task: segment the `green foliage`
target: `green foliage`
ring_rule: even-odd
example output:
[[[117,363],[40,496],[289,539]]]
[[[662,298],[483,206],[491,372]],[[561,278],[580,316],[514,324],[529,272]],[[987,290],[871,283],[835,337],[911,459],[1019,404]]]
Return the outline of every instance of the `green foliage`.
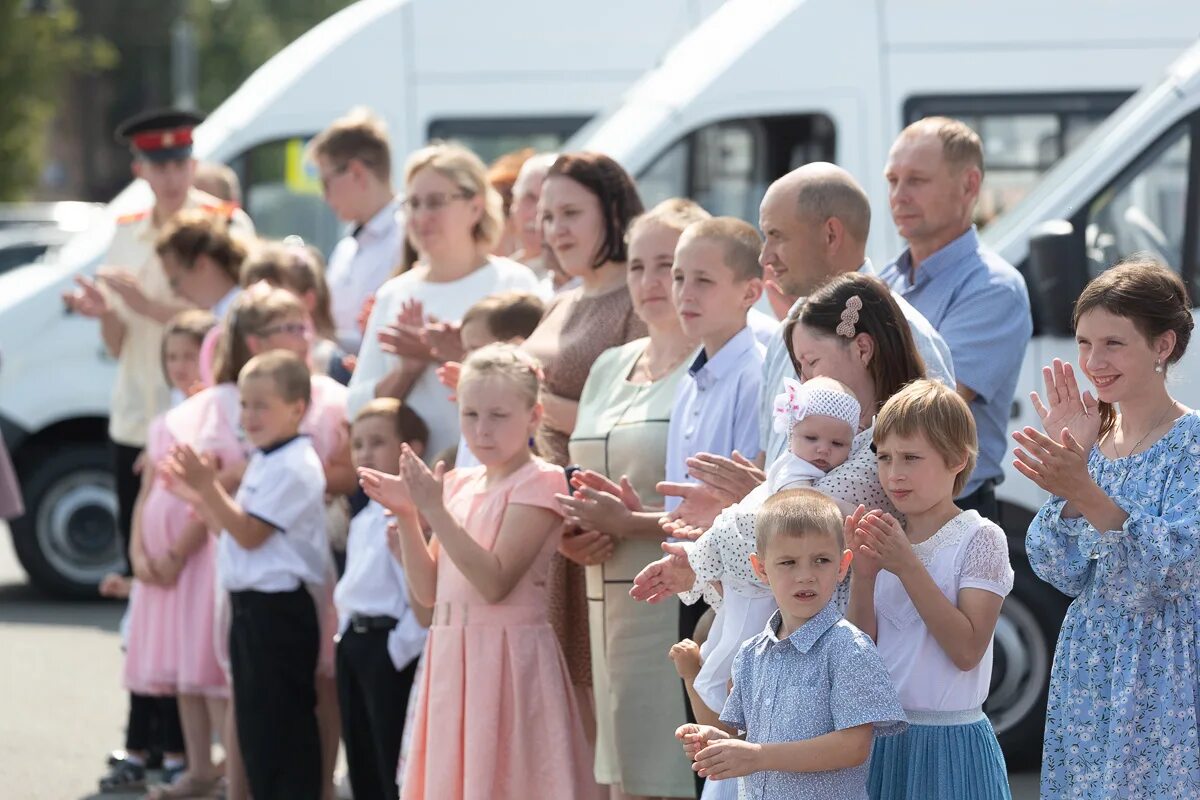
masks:
[[[101,40],[84,38],[78,34],[78,20],[73,10],[56,3],[33,3],[28,0],[0,0],[0,201],[19,200],[37,184],[43,159],[46,126],[53,117],[65,78],[71,71],[110,68],[116,59],[116,52]],[[34,10],[34,6],[46,6],[45,10]]]
[[[211,111],[241,84],[254,70],[282,48],[318,23],[339,10],[351,4],[352,0],[188,0],[185,11],[195,28],[199,60],[199,81],[198,104],[202,110]]]

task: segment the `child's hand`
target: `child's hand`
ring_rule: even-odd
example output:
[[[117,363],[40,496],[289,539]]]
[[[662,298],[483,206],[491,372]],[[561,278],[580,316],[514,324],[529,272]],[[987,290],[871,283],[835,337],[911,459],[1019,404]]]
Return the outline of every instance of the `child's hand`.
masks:
[[[857,533],[860,538],[860,550],[864,550],[867,554],[865,561],[876,560],[879,567],[895,574],[899,573],[919,562],[913,550],[907,535],[900,524],[891,514],[873,511],[864,516],[857,527]]]
[[[167,467],[172,474],[188,487],[198,493],[209,487],[215,482],[217,473],[216,465],[209,456],[200,457],[189,445],[177,445],[172,448],[168,457]]]
[[[415,513],[415,506],[406,486],[400,476],[382,472],[361,466],[357,471],[360,485],[369,498],[377,502],[394,515]]]
[[[697,754],[712,742],[730,738],[729,734],[724,731],[712,726],[690,723],[681,726],[675,731],[675,736],[683,745],[684,752],[690,760],[694,760]]]
[[[864,505],[859,505],[855,511],[846,517],[844,524],[844,539],[847,547],[853,554],[853,559],[851,563],[851,574],[852,578],[872,579],[877,576],[880,566],[877,556],[866,546],[864,537],[860,530],[860,525],[868,513]]]
[[[456,322],[441,322],[434,317],[430,316],[422,331],[421,337],[423,342],[427,345],[436,360],[444,362],[460,362],[466,355],[461,336],[461,324]]]
[[[683,639],[670,648],[669,657],[674,664],[678,674],[686,683],[694,681],[702,665],[699,645],[691,639]]]
[[[99,594],[103,597],[124,599],[129,597],[130,589],[130,581],[127,577],[114,573],[107,573],[101,581],[98,587]]]
[[[447,361],[441,365],[435,370],[440,383],[451,391],[452,393],[449,399],[456,402],[455,394],[461,373],[461,363],[454,361]]]
[[[735,738],[723,738],[711,742],[694,756],[693,768],[701,777],[718,780],[745,776],[760,771],[759,762],[762,746]]]
[[[444,507],[443,491],[445,464],[439,461],[432,472],[408,444],[403,444],[400,465],[400,473],[412,501],[420,511],[428,517],[430,512]]]

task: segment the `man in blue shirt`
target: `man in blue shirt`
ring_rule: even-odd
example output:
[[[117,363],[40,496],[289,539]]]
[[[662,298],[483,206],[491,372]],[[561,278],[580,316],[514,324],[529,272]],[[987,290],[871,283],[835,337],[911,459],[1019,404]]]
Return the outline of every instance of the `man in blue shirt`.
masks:
[[[890,151],[885,173],[893,222],[909,247],[881,273],[881,278],[922,313],[944,337],[952,353],[958,392],[968,401],[977,423],[979,442],[979,461],[957,504],[995,520],[998,511],[993,487],[1003,479],[1001,461],[1006,450],[1006,430],[1019,371],[1033,329],[1026,283],[1016,269],[980,243],[972,218],[983,176],[982,144],[978,135],[962,122],[942,117],[921,119],[903,130]]]

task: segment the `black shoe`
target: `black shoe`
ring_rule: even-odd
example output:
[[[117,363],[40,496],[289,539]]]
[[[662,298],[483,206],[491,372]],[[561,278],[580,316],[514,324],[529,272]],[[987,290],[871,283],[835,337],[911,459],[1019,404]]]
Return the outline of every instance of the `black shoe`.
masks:
[[[144,789],[146,785],[146,767],[126,760],[122,760],[111,767],[109,771],[99,782],[99,791],[102,793],[134,791]]]
[[[167,785],[173,785],[179,776],[187,770],[186,762],[178,766],[171,767],[163,766],[160,773],[160,782]]]

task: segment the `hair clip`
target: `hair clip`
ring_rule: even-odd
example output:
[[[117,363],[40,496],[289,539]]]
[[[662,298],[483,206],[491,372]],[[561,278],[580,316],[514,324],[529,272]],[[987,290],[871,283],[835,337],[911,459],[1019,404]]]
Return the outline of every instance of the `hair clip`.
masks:
[[[862,308],[862,301],[860,296],[856,295],[852,295],[846,302],[845,307],[840,316],[841,321],[837,326],[835,330],[835,334],[848,338],[853,338],[855,335],[855,329],[859,319],[859,312]]]

